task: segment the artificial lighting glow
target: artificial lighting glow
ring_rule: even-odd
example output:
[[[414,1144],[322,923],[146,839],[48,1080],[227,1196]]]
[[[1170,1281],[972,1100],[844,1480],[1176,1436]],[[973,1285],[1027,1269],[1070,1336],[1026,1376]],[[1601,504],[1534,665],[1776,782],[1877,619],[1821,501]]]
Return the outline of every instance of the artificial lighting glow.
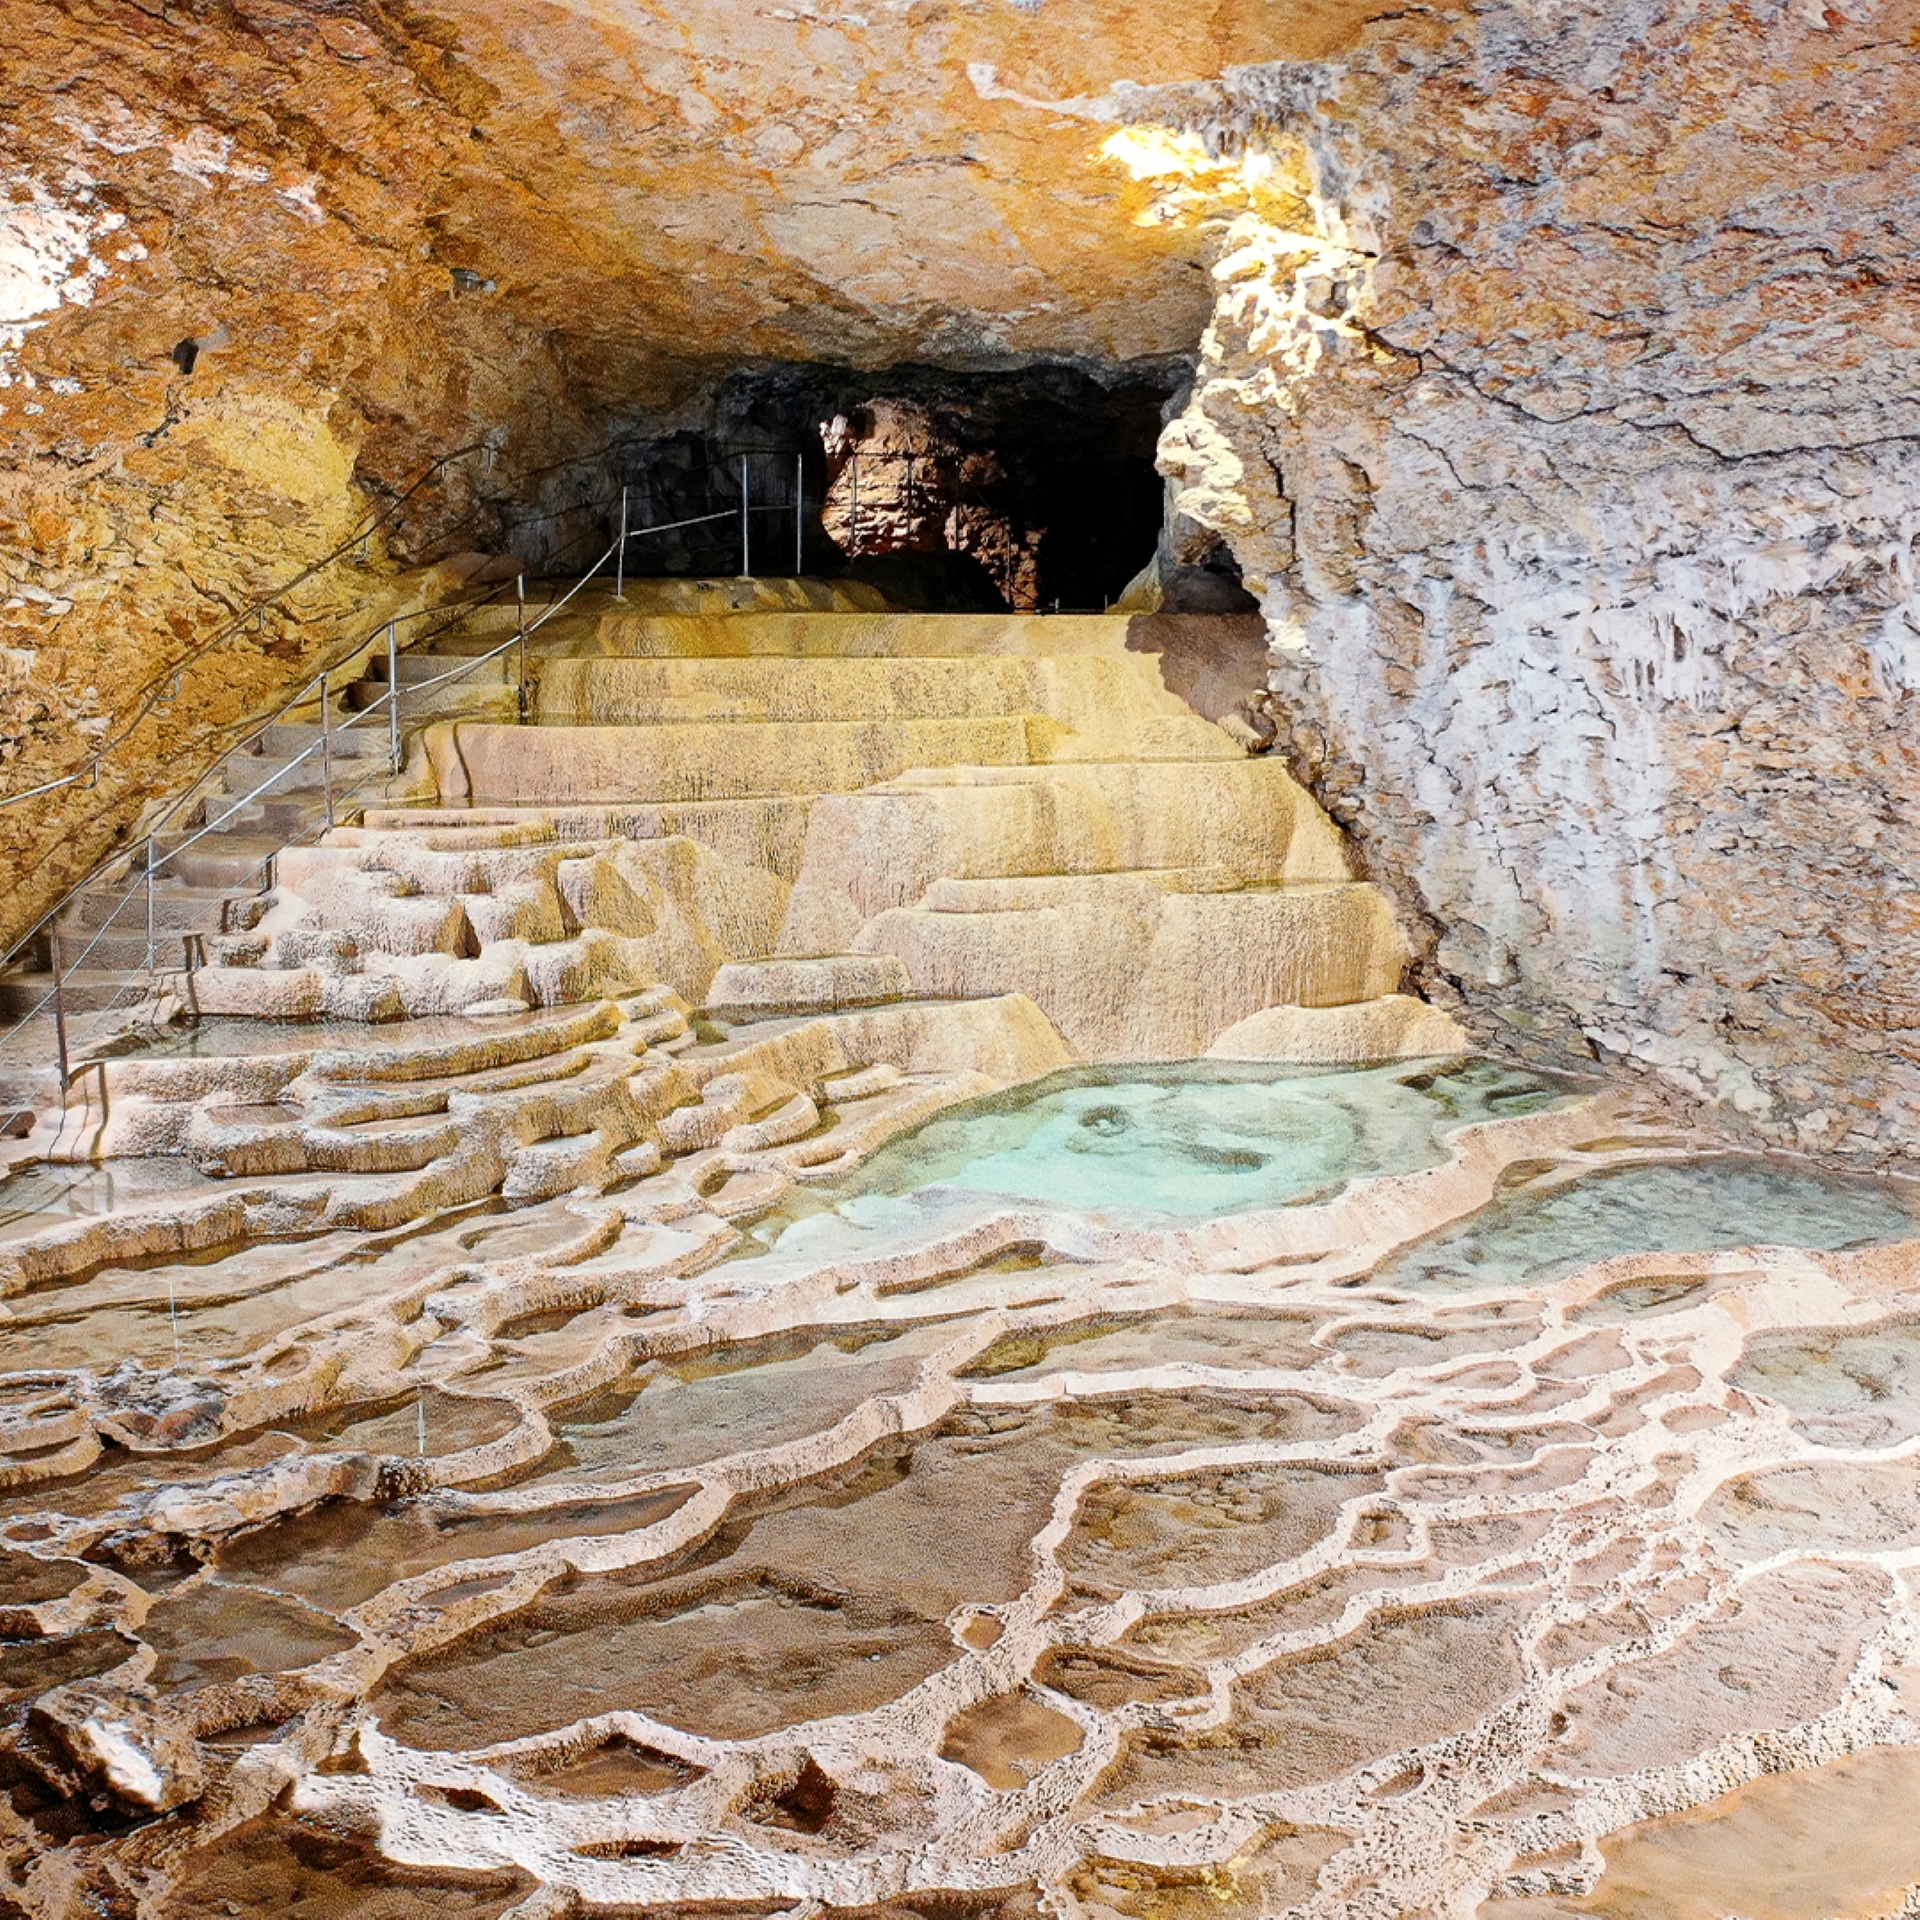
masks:
[[[1125,166],[1135,180],[1162,179],[1172,176],[1191,177],[1199,173],[1225,171],[1229,164],[1210,154],[1197,136],[1161,127],[1140,126],[1121,129],[1108,136],[1097,151],[1099,156]]]

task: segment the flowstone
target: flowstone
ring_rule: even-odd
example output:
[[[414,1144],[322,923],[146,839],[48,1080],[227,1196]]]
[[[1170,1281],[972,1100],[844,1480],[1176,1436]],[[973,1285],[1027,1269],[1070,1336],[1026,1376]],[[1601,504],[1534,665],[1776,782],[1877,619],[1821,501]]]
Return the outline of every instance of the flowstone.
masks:
[[[575,1044],[683,1075],[676,1157],[512,1212],[451,1194],[402,1229],[355,1222],[341,1198],[222,1201],[199,1252],[157,1243],[138,1209],[18,1221],[5,1247],[12,1314],[50,1345],[0,1382],[6,1894],[25,1913],[519,1915],[790,1911],[1184,1920],[1201,1915],[1716,1913],[1706,1887],[1765,1791],[1804,1779],[1829,1826],[1862,1828],[1857,1869],[1807,1886],[1908,1896],[1896,1781],[1920,1636],[1910,1574],[1920,1550],[1920,1206],[1903,1192],[1714,1152],[1593,1088],[1459,1060],[1320,1072],[1231,1063],[1069,1070],[1000,1091],[949,1077],[928,1120],[925,1077],[860,1064],[821,1019],[775,1019],[751,1046],[674,1031],[657,1004],[574,1023]],[[814,1117],[790,1139],[753,1118],[804,1097]]]
[[[1700,1891],[1778,1781],[1808,1783],[1782,1818],[1859,1828],[1855,1871],[1803,1885],[1862,1914],[1920,1910],[1890,1759],[1918,1746],[1920,1202],[1905,1189],[1726,1150],[1591,1084],[1470,1058],[1445,1013],[1394,993],[1407,943],[1310,795],[1170,691],[1169,660],[1209,634],[1133,620],[647,611],[583,603],[531,661],[533,727],[460,722],[427,735],[411,767],[438,790],[298,849],[209,952],[197,1029],[100,1048],[17,1142],[0,1204],[0,1911],[50,1920],[352,1915],[407,1920],[836,1913],[878,1920],[1360,1920],[1703,1912]]]

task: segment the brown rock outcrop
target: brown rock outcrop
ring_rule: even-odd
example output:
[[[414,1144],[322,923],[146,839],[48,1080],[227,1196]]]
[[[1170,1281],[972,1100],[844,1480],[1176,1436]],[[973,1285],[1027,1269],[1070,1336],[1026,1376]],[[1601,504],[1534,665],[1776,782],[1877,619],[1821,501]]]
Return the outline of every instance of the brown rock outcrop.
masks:
[[[1631,1059],[1788,1141],[1860,1152],[1910,1143],[1920,1077],[1908,876],[1915,865],[1913,691],[1920,681],[1913,561],[1920,399],[1914,351],[1914,117],[1920,94],[1911,8],[1500,9],[1459,23],[1407,19],[1326,74],[1272,67],[1154,96],[1157,123],[1127,135],[1174,217],[1214,220],[1219,295],[1196,400],[1163,444],[1189,539],[1224,533],[1265,601],[1292,757],[1429,927],[1427,984],[1460,995],[1483,1034],[1545,1054]]]
[[[620,441],[671,427],[720,371],[787,360],[988,368],[1052,356],[1105,367],[1200,348],[1200,389],[1162,448],[1181,485],[1168,548],[1192,560],[1224,536],[1265,599],[1290,752],[1412,910],[1427,915],[1426,984],[1461,1000],[1480,1029],[1546,1054],[1632,1058],[1787,1140],[1866,1151],[1903,1144],[1920,1100],[1920,1014],[1911,997],[1915,651],[1914,20],[1911,4],[1481,8],[1158,9],[1053,0],[1030,11],[917,6],[886,15],[636,4],[200,5],[155,12],[126,0],[7,1],[5,300],[0,306],[0,777],[13,789],[83,766],[129,700],[266,592],[332,551],[434,453],[475,442],[383,544],[414,560],[461,544],[595,540]],[[89,789],[0,815],[0,871],[15,926],[227,730],[299,679],[385,577],[380,541],[365,566],[331,565],[132,737]]]

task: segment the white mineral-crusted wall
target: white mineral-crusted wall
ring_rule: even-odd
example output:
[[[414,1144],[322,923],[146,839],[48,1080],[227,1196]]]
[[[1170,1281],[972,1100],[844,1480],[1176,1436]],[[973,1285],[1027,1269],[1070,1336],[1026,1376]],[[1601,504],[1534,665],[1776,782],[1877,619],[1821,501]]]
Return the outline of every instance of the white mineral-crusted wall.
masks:
[[[1915,58],[1883,51],[1901,10],[1642,6],[1627,11],[1502,9],[1418,29],[1330,68],[1241,68],[1218,86],[1142,94],[1129,143],[1167,178],[1166,215],[1213,223],[1218,295],[1193,402],[1162,443],[1190,544],[1227,537],[1268,613],[1289,752],[1428,929],[1428,985],[1461,996],[1483,1032],[1554,1053],[1630,1057],[1788,1142],[1862,1152],[1920,1142],[1920,1000],[1915,999],[1916,687],[1920,687],[1920,391],[1913,348]],[[1295,194],[1284,215],[1260,199],[1283,176]]]

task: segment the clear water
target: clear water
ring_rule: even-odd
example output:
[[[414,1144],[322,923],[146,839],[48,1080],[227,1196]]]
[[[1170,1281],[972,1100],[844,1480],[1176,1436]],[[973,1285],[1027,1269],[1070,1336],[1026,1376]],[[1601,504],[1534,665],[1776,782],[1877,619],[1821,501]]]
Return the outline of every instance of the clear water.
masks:
[[[1746,1357],[1733,1377],[1736,1385],[1784,1404],[1793,1412],[1795,1428],[1820,1445],[1873,1448],[1898,1444],[1920,1433],[1920,1324],[1896,1322],[1857,1330],[1768,1335],[1749,1343]]]
[[[1383,1284],[1417,1290],[1448,1290],[1551,1281],[1602,1259],[1630,1253],[1686,1253],[1766,1245],[1832,1250],[1885,1243],[1920,1235],[1920,1210],[1910,1209],[1887,1184],[1825,1175],[1752,1156],[1726,1156],[1630,1167],[1591,1175],[1562,1185],[1520,1191],[1408,1251],[1376,1276]],[[1648,1305],[1666,1303],[1664,1289]]]
[[[935,1188],[1037,1202],[1109,1218],[1183,1220],[1302,1203],[1353,1177],[1408,1171],[1439,1161],[1445,1133],[1465,1123],[1538,1110],[1567,1096],[1566,1085],[1484,1061],[1438,1072],[1405,1066],[1320,1072],[1199,1061],[1115,1070],[1074,1069],[946,1113],[881,1151],[857,1177],[842,1211],[856,1220],[876,1212],[873,1203]]]

